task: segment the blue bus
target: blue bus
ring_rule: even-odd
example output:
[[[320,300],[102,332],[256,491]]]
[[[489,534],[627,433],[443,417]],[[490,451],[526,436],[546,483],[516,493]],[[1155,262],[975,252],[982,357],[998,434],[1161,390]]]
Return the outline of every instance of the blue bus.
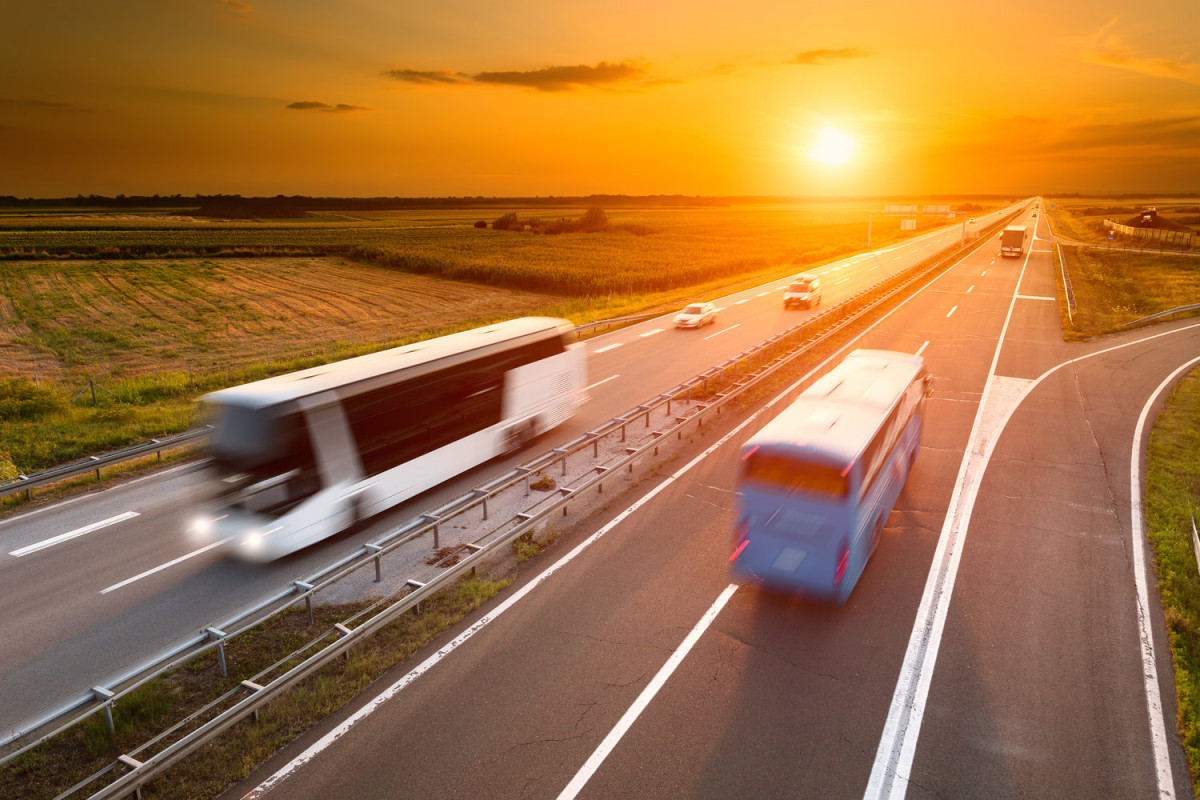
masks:
[[[932,383],[922,358],[910,354],[876,350],[855,350],[743,445],[730,568],[734,580],[841,604],[848,598],[874,549],[916,457],[922,434],[924,405]]]

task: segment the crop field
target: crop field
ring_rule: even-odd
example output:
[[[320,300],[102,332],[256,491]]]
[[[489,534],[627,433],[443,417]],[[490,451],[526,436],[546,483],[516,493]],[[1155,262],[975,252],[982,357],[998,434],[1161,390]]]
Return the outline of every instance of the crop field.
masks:
[[[913,235],[872,203],[623,208],[606,212],[610,226],[598,232],[549,234],[475,227],[513,212],[522,220],[578,218],[586,208],[501,208],[312,213],[305,219],[263,222],[197,220],[152,210],[103,214],[83,210],[46,212],[4,210],[0,223],[0,479],[187,428],[197,423],[196,399],[201,392],[516,316],[542,314],[583,322],[678,307],[691,300],[718,297],[735,287],[765,281],[866,249],[869,212],[873,248]],[[917,232],[954,223],[944,218],[918,218]],[[1001,204],[961,206],[972,216]],[[79,394],[90,380],[99,387],[94,405],[89,391]]]
[[[470,209],[322,214],[292,222],[212,222],[161,215],[61,215],[52,217],[9,214],[0,219],[0,256],[20,258],[98,254],[106,258],[168,256],[202,253],[214,257],[275,249],[316,254],[335,254],[413,272],[495,286],[574,297],[655,292],[736,278],[768,267],[815,264],[866,248],[868,215],[878,204],[838,203],[812,205],[621,209],[608,212],[611,228],[602,232],[552,235],[475,228],[474,221],[491,221],[510,211],[525,219],[552,220],[580,215],[584,209]],[[897,218],[874,215],[871,244],[878,246],[903,238]],[[947,224],[947,219],[919,218],[919,231]]]

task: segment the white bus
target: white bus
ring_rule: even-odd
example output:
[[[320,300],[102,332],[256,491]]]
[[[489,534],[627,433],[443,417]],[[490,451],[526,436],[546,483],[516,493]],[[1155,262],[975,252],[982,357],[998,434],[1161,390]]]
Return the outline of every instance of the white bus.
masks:
[[[566,319],[521,318],[218,391],[202,398],[212,418],[211,469],[218,496],[214,512],[197,520],[192,533],[198,542],[219,543],[242,559],[264,562],[309,546],[494,457],[520,448],[525,442],[567,420],[585,398],[585,352],[582,345],[568,343],[573,327]]]

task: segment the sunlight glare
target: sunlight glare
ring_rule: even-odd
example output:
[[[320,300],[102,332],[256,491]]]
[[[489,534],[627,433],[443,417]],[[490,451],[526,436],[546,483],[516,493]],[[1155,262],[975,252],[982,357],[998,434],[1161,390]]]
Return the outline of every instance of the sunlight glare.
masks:
[[[857,149],[857,142],[852,136],[830,125],[824,125],[819,132],[814,146],[808,151],[811,159],[819,163],[830,165],[844,164],[852,159]]]

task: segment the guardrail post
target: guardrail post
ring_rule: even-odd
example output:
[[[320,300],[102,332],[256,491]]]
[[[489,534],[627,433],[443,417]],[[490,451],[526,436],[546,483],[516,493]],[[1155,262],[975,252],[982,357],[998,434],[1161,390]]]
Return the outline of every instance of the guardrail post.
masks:
[[[476,499],[482,498],[483,521],[488,520],[488,491],[480,489],[474,489],[472,492],[472,496]]]
[[[100,468],[98,465],[95,470],[96,480],[99,481],[100,479]],[[89,456],[89,459],[95,462],[100,460],[98,457],[93,455],[94,456]]]
[[[294,584],[297,590],[305,593],[305,598],[306,608],[308,613],[310,626],[314,624],[314,617],[311,593],[314,585],[301,581],[295,581]]]
[[[93,686],[92,691],[97,700],[101,701],[104,705],[104,710],[106,726],[110,736],[115,735],[115,727],[112,710],[113,700],[115,693],[105,687],[97,686]]]
[[[434,545],[434,550],[439,549],[440,545],[439,536],[440,538],[440,518],[429,514],[422,515],[422,520],[427,523],[433,523]]]
[[[220,672],[222,677],[227,677],[227,668],[224,644],[224,639],[227,635],[225,632],[209,626],[206,630],[210,641],[217,641],[217,649],[219,666]]]
[[[375,572],[376,576],[374,582],[378,583],[381,582],[381,553],[383,549],[381,546],[369,543],[363,545],[368,554],[373,554],[374,558]]]
[[[555,448],[550,452],[561,457],[561,475],[565,477],[567,469],[567,450],[560,448]]]

